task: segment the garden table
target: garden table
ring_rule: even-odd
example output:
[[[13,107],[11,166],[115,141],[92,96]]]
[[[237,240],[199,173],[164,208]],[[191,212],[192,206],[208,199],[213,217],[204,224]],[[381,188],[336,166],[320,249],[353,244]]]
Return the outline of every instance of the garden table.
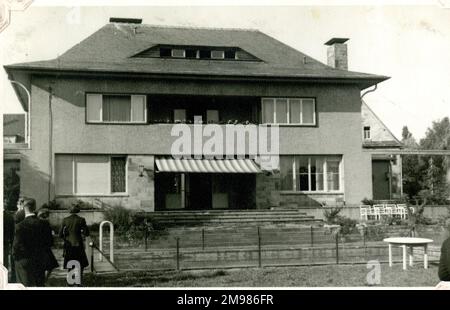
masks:
[[[390,237],[392,238],[387,238],[382,241],[389,243],[389,265],[391,268],[393,264],[392,257],[392,246],[395,245],[399,246],[403,248],[403,270],[407,270],[407,262],[406,257],[407,253],[407,247],[411,248],[410,249],[409,256],[409,265],[412,266],[413,264],[413,247],[423,247],[424,251],[424,268],[427,269],[428,267],[428,254],[427,252],[428,244],[433,242],[433,240],[424,238],[406,237]]]

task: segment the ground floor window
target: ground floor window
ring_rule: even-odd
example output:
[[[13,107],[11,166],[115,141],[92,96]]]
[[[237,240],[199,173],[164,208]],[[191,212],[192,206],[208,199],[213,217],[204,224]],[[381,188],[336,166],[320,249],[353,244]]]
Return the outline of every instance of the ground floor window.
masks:
[[[55,182],[57,195],[103,195],[126,192],[126,156],[94,155],[55,155]]]
[[[341,191],[341,181],[342,171],[341,167],[342,163],[342,156],[319,156],[300,155],[296,156],[280,156],[281,190],[298,191],[325,192]]]

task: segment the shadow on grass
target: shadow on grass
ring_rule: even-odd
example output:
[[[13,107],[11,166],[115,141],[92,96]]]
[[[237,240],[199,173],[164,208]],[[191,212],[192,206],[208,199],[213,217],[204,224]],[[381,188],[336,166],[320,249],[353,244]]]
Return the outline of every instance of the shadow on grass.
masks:
[[[122,272],[111,274],[88,274],[84,276],[83,287],[155,287],[153,286],[164,287],[164,283],[173,283],[192,280],[193,281],[200,281],[203,279],[209,279],[228,275],[224,270],[217,270],[215,271],[146,271]],[[67,286],[65,278],[50,278],[47,283],[47,286],[54,287],[63,287]]]

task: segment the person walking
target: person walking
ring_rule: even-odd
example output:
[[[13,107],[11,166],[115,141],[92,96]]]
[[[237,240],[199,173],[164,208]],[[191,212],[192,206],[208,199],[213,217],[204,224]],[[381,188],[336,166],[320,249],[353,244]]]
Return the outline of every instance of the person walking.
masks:
[[[440,280],[443,281],[450,281],[450,237],[448,237],[443,243],[441,247],[441,252],[438,271],[438,275]],[[450,231],[450,219],[446,219],[445,225],[447,230],[447,236]]]
[[[46,208],[42,208],[38,210],[38,217],[42,222],[44,231],[46,236],[52,236],[46,243],[46,247],[47,246],[44,250],[45,255],[44,258],[44,268],[46,273],[45,280],[47,280],[52,272],[55,268],[59,267],[57,260],[53,253],[51,248],[53,245],[53,231],[50,225],[49,220],[49,210]]]
[[[9,211],[5,210],[3,212],[3,234],[4,238],[3,249],[3,263],[5,267],[9,270],[9,282],[15,281],[15,277],[13,276],[14,270],[14,265],[11,261],[12,248],[14,237],[14,231],[15,227],[14,218],[12,214]],[[4,206],[8,205],[5,202]]]
[[[20,197],[17,203],[17,209],[14,215],[14,221],[16,225],[25,219],[24,204],[24,203],[26,199],[25,197]]]
[[[51,237],[45,229],[43,224],[37,217],[35,213],[36,207],[36,200],[29,198],[24,200],[23,207],[25,217],[21,222],[16,225],[15,231],[15,235],[13,243],[13,253],[14,257],[17,281],[25,286],[45,286],[45,270],[43,262],[45,255],[45,250]]]
[[[77,215],[80,211],[79,206],[73,205],[70,209],[71,215],[63,219],[59,235],[64,241],[64,263],[63,265],[65,269],[69,269],[68,266],[68,262],[73,261],[77,261],[79,264],[81,269],[80,272],[80,278],[82,282],[83,271],[89,264],[85,250],[84,242],[84,238],[89,236],[89,230],[87,226],[86,221],[84,218]]]

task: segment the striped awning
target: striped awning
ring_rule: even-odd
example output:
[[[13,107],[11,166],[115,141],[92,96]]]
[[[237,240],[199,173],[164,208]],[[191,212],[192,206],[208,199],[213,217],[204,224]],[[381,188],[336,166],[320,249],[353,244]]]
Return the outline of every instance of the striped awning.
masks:
[[[161,158],[156,158],[156,164],[158,172],[175,172],[198,173],[260,173],[261,171],[255,162],[251,159],[222,159],[224,160],[216,159],[183,159]]]

